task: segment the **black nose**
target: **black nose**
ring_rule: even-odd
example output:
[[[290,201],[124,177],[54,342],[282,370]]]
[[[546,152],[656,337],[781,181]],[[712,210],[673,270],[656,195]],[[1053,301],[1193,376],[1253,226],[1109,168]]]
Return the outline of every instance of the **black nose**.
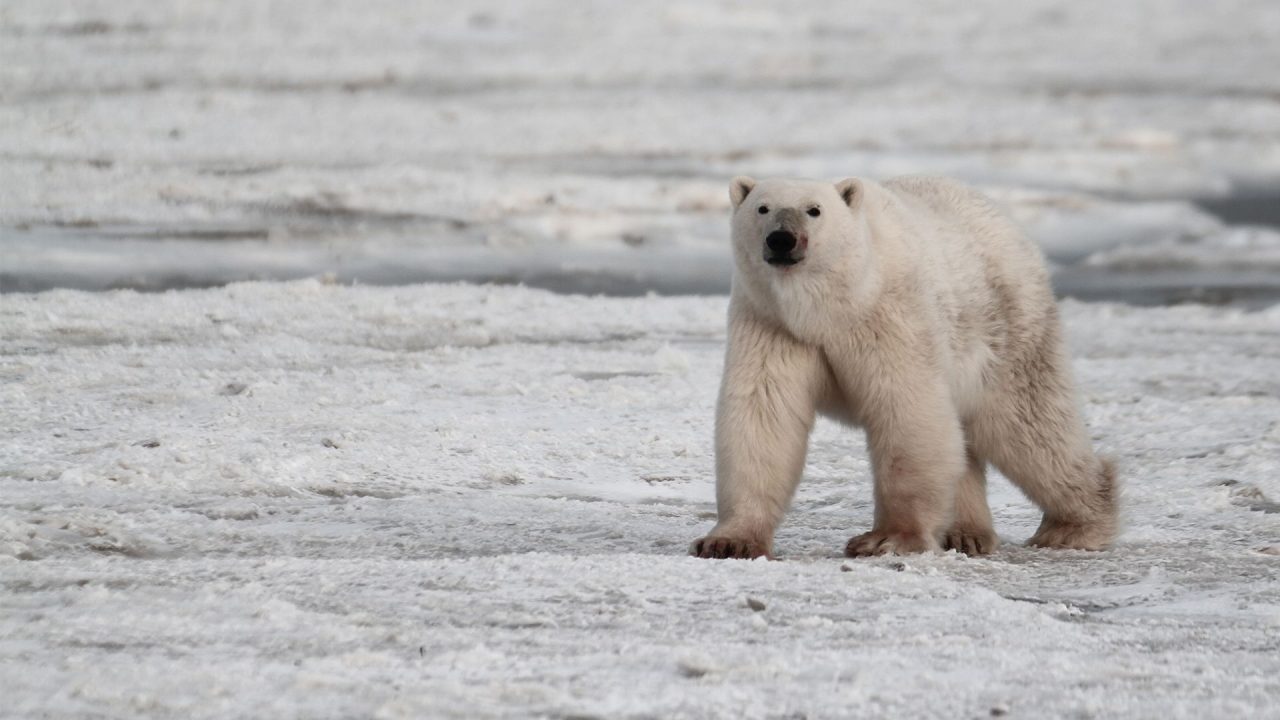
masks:
[[[773,253],[788,253],[796,247],[797,242],[796,238],[792,233],[782,230],[778,230],[769,234],[766,239],[766,245]]]

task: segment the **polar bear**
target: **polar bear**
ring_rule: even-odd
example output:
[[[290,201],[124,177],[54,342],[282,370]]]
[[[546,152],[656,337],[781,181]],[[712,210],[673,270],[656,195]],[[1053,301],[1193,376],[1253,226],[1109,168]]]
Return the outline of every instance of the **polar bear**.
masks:
[[[972,555],[989,554],[998,544],[986,498],[985,467],[991,462],[1045,513],[1031,546],[1101,550],[1110,544],[1117,526],[1117,483],[1112,465],[1095,455],[1078,409],[1055,302],[1041,253],[984,195],[953,180],[905,176],[880,183],[854,178],[835,183],[735,178],[730,185],[734,274],[729,311],[727,352],[715,428],[718,522],[708,535],[692,543],[691,554],[707,558],[771,557],[773,536],[799,481],[816,412],[865,429],[873,469],[875,507],[873,529],[849,540],[844,553],[852,557],[954,549]]]

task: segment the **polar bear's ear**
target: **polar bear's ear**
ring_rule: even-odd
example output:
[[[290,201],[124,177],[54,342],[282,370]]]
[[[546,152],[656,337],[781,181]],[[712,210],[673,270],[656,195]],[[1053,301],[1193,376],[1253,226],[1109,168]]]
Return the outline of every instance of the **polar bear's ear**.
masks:
[[[746,197],[756,185],[756,180],[748,176],[738,176],[733,179],[730,184],[730,197],[733,209],[736,209],[744,201]]]
[[[838,193],[842,199],[851,209],[855,209],[860,203],[864,193],[862,184],[857,178],[847,178],[836,183],[835,186]]]

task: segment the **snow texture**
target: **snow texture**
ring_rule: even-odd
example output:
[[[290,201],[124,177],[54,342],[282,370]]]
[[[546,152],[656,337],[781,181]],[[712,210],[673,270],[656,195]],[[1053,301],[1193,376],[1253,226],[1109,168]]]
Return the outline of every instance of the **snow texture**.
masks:
[[[982,560],[954,554],[854,560],[840,558],[845,539],[871,524],[869,469],[860,432],[819,423],[801,488],[776,545],[782,561],[705,561],[686,556],[687,544],[710,528],[714,514],[711,427],[724,341],[725,298],[602,298],[460,284],[354,289],[312,280],[154,294],[58,292],[0,295],[0,396],[5,440],[0,449],[0,714],[13,717],[727,717],[1269,717],[1280,696],[1280,308],[1257,312],[1197,306],[1150,309],[1066,301],[1063,309],[1087,418],[1099,446],[1122,464],[1125,528],[1114,550],[1096,553],[1026,549],[1039,515],[1003,478],[992,477],[992,506],[1003,548]]]
[[[1273,0],[857,3],[351,0],[3,0],[0,12],[0,346],[0,718],[391,718],[1278,717],[1280,709],[1280,305],[1280,232],[1213,214],[1241,197],[1274,225],[1280,164],[1280,4]],[[1039,516],[1002,478],[990,483],[1001,551],[983,560],[950,554],[850,561],[837,553],[871,522],[870,474],[860,433],[820,422],[797,500],[776,542],[781,562],[696,561],[685,551],[714,518],[711,431],[724,342],[725,297],[651,297],[645,291],[722,293],[728,282],[726,179],[736,174],[881,177],[913,171],[953,175],[980,185],[1008,206],[1080,297],[1183,297],[1168,287],[1223,286],[1258,309],[1063,303],[1086,414],[1099,446],[1122,463],[1125,528],[1114,551],[1083,553],[1024,549]],[[445,284],[379,288],[334,284],[479,279],[640,296],[624,299]],[[328,279],[151,294],[27,290],[173,287],[327,274]]]
[[[1263,208],[1280,200],[1280,4],[1270,0],[1191,2],[1084,0],[847,3],[651,2],[343,0],[318,7],[298,0],[7,0],[0,5],[0,253],[0,290],[159,288],[320,275],[365,283],[481,279],[614,294],[723,292],[727,289],[726,180],[736,174],[877,178],[912,172],[953,175],[981,185],[1004,202],[1063,270],[1058,287],[1081,297],[1118,297],[1126,288],[1224,286],[1227,296],[1280,295],[1280,232],[1259,230],[1248,244],[1193,201],[1260,192]],[[1093,253],[1151,243],[1180,248],[1177,268],[1141,252],[1124,255],[1123,269],[1085,260]],[[1168,290],[1126,298],[1145,301],[1186,297]],[[1214,260],[1227,249],[1233,270]]]

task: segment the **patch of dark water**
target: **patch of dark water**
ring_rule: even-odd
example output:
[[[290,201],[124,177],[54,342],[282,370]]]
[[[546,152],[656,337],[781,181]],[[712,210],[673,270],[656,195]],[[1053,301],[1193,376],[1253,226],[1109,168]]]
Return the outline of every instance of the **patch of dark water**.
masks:
[[[1196,206],[1228,224],[1235,225],[1256,225],[1280,228],[1280,191],[1274,190],[1245,189],[1231,195],[1221,197],[1197,199],[1193,201]]]

